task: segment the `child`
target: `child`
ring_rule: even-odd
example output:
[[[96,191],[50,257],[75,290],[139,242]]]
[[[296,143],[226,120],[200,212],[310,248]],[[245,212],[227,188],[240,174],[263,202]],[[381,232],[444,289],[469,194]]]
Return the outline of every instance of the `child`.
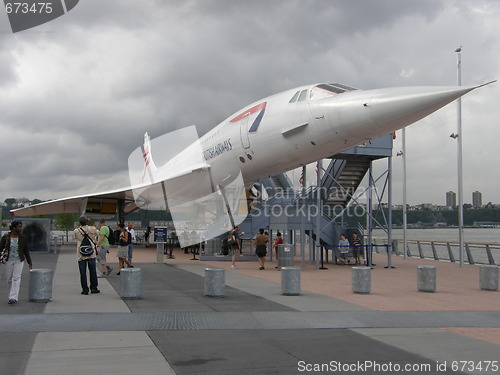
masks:
[[[347,256],[349,249],[349,242],[346,238],[345,234],[341,234],[340,237],[339,245],[340,254],[340,258],[343,264],[346,265],[347,263]]]

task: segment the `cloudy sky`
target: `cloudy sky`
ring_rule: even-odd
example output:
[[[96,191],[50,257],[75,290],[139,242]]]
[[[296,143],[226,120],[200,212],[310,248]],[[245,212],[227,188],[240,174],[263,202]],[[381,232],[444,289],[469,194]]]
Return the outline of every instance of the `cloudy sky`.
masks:
[[[123,187],[128,184],[127,159],[130,153],[141,144],[145,130],[154,138],[174,129],[196,124],[202,134],[245,105],[271,94],[305,84],[321,82],[339,82],[362,89],[396,86],[427,85],[455,85],[457,81],[457,47],[462,46],[462,85],[474,85],[500,78],[500,2],[496,0],[421,0],[417,1],[365,0],[84,0],[64,16],[36,28],[13,34],[4,11],[0,15],[0,201],[9,197],[51,199]],[[457,190],[457,142],[448,136],[456,130],[457,108],[452,104],[407,129],[408,203],[413,204],[427,202],[445,204],[445,191]],[[464,202],[470,202],[472,191],[483,192],[483,202],[500,203],[499,143],[500,83],[470,93],[463,98]],[[402,177],[402,158],[394,157],[394,204],[401,203]],[[394,156],[401,148],[401,131],[394,144]],[[387,164],[383,160],[377,167],[381,171]]]

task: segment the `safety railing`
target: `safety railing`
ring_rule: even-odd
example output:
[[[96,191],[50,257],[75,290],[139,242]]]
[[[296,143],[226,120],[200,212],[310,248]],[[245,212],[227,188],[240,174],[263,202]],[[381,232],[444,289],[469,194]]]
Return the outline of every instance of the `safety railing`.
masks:
[[[460,250],[458,242],[443,241],[407,240],[407,256],[425,259],[430,259],[454,262],[458,262],[460,258]],[[485,264],[494,265],[500,261],[500,244],[478,243],[464,243],[464,262],[471,264]],[[403,255],[404,242],[400,239],[393,239],[391,249],[398,255]],[[387,246],[387,239],[373,238],[373,244],[383,244]],[[383,248],[375,247],[375,252],[387,251]]]

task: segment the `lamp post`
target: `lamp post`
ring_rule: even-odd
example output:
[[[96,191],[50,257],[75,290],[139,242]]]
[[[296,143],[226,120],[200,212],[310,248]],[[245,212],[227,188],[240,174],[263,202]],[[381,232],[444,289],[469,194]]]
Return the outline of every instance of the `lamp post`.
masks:
[[[402,212],[403,216],[403,256],[406,261],[407,257],[407,180],[406,157],[406,137],[405,133],[406,127],[402,129],[402,151],[398,152],[396,156],[402,156],[403,160],[403,208]]]
[[[463,140],[462,131],[461,104],[461,98],[457,98],[457,136],[456,138],[458,142],[457,152],[458,168],[458,215],[459,237],[459,251],[460,267],[463,267],[464,263],[464,247],[463,224],[463,185],[462,162],[462,138]],[[455,51],[457,54],[457,85],[461,87],[461,55],[462,47],[458,47]]]

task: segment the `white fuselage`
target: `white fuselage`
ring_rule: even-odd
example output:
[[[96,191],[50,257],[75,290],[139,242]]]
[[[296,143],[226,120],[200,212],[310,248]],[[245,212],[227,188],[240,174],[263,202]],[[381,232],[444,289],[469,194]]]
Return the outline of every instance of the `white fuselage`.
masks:
[[[473,88],[451,87],[408,87],[371,90],[357,90],[338,93],[331,93],[318,88],[323,85],[311,85],[290,90],[265,98],[246,107],[231,116],[201,137],[199,141],[182,151],[167,164],[173,166],[199,164],[201,151],[203,160],[210,168],[214,186],[220,185],[224,186],[241,172],[247,185],[251,183],[333,155],[372,139],[385,135],[419,120],[471,90]],[[304,93],[302,100],[291,101],[295,93]]]

